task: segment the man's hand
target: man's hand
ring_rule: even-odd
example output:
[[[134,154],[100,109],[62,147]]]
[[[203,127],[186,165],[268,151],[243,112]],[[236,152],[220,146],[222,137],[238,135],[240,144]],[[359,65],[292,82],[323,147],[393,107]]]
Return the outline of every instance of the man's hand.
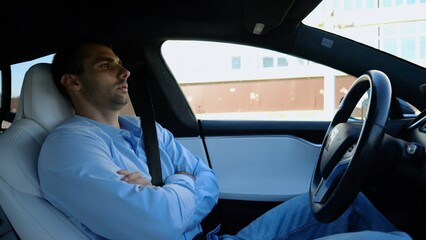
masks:
[[[153,187],[152,183],[146,178],[141,175],[142,174],[138,172],[134,172],[132,173],[126,170],[121,170],[117,171],[118,174],[125,175],[120,179],[130,184],[134,184],[146,186]]]

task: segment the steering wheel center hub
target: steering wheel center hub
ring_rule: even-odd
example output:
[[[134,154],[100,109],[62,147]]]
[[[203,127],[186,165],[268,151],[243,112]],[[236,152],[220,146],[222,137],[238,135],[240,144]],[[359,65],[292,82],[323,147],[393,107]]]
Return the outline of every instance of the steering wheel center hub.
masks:
[[[323,178],[327,178],[337,163],[347,157],[347,152],[352,152],[354,145],[358,139],[360,128],[355,126],[354,124],[346,123],[340,123],[333,128],[329,136],[326,140],[325,146],[321,156],[321,173]]]

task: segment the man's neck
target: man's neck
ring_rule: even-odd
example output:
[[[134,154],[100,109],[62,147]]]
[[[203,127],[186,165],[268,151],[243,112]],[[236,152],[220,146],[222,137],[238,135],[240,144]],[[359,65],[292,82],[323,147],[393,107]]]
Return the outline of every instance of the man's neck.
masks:
[[[93,111],[77,111],[76,109],[76,115],[82,116],[99,122],[118,128],[120,128],[120,125],[118,119],[119,115],[119,111],[109,111],[105,112]]]

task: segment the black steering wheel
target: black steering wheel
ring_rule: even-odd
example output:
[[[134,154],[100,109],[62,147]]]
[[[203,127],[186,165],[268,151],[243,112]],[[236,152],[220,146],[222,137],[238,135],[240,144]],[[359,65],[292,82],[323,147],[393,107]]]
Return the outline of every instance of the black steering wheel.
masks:
[[[330,124],[323,141],[318,160],[315,167],[311,181],[309,193],[310,195],[310,204],[313,215],[319,222],[326,223],[333,221],[339,217],[349,206],[359,193],[362,185],[375,161],[384,137],[386,125],[388,118],[391,101],[391,85],[389,79],[383,72],[376,70],[372,70],[367,72],[358,78],[351,87],[341,103],[333,119]],[[347,122],[356,105],[367,90],[369,90],[369,98],[368,109],[366,118],[363,122],[361,128],[352,122]]]

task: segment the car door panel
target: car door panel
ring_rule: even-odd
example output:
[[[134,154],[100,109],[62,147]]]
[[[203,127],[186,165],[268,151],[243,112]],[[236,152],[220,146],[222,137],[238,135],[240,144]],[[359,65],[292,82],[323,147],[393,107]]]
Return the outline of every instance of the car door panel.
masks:
[[[307,191],[315,163],[320,149],[320,145],[311,143],[307,141],[297,137],[283,135],[275,136],[262,136],[253,135],[249,136],[238,136],[206,137],[205,140],[207,150],[209,154],[212,167],[216,173],[220,190],[221,199],[260,201],[283,201]],[[238,171],[238,176],[234,175]]]
[[[225,121],[199,120],[200,131],[203,135],[204,142],[210,165],[217,175],[221,199],[265,202],[270,201],[283,201],[307,191],[313,170],[317,159],[324,134],[328,127],[328,122],[244,121]]]
[[[179,142],[192,153],[196,156],[200,158],[202,161],[208,165],[209,165],[207,157],[205,148],[204,147],[203,141],[200,136],[196,137],[178,137],[175,139]]]

